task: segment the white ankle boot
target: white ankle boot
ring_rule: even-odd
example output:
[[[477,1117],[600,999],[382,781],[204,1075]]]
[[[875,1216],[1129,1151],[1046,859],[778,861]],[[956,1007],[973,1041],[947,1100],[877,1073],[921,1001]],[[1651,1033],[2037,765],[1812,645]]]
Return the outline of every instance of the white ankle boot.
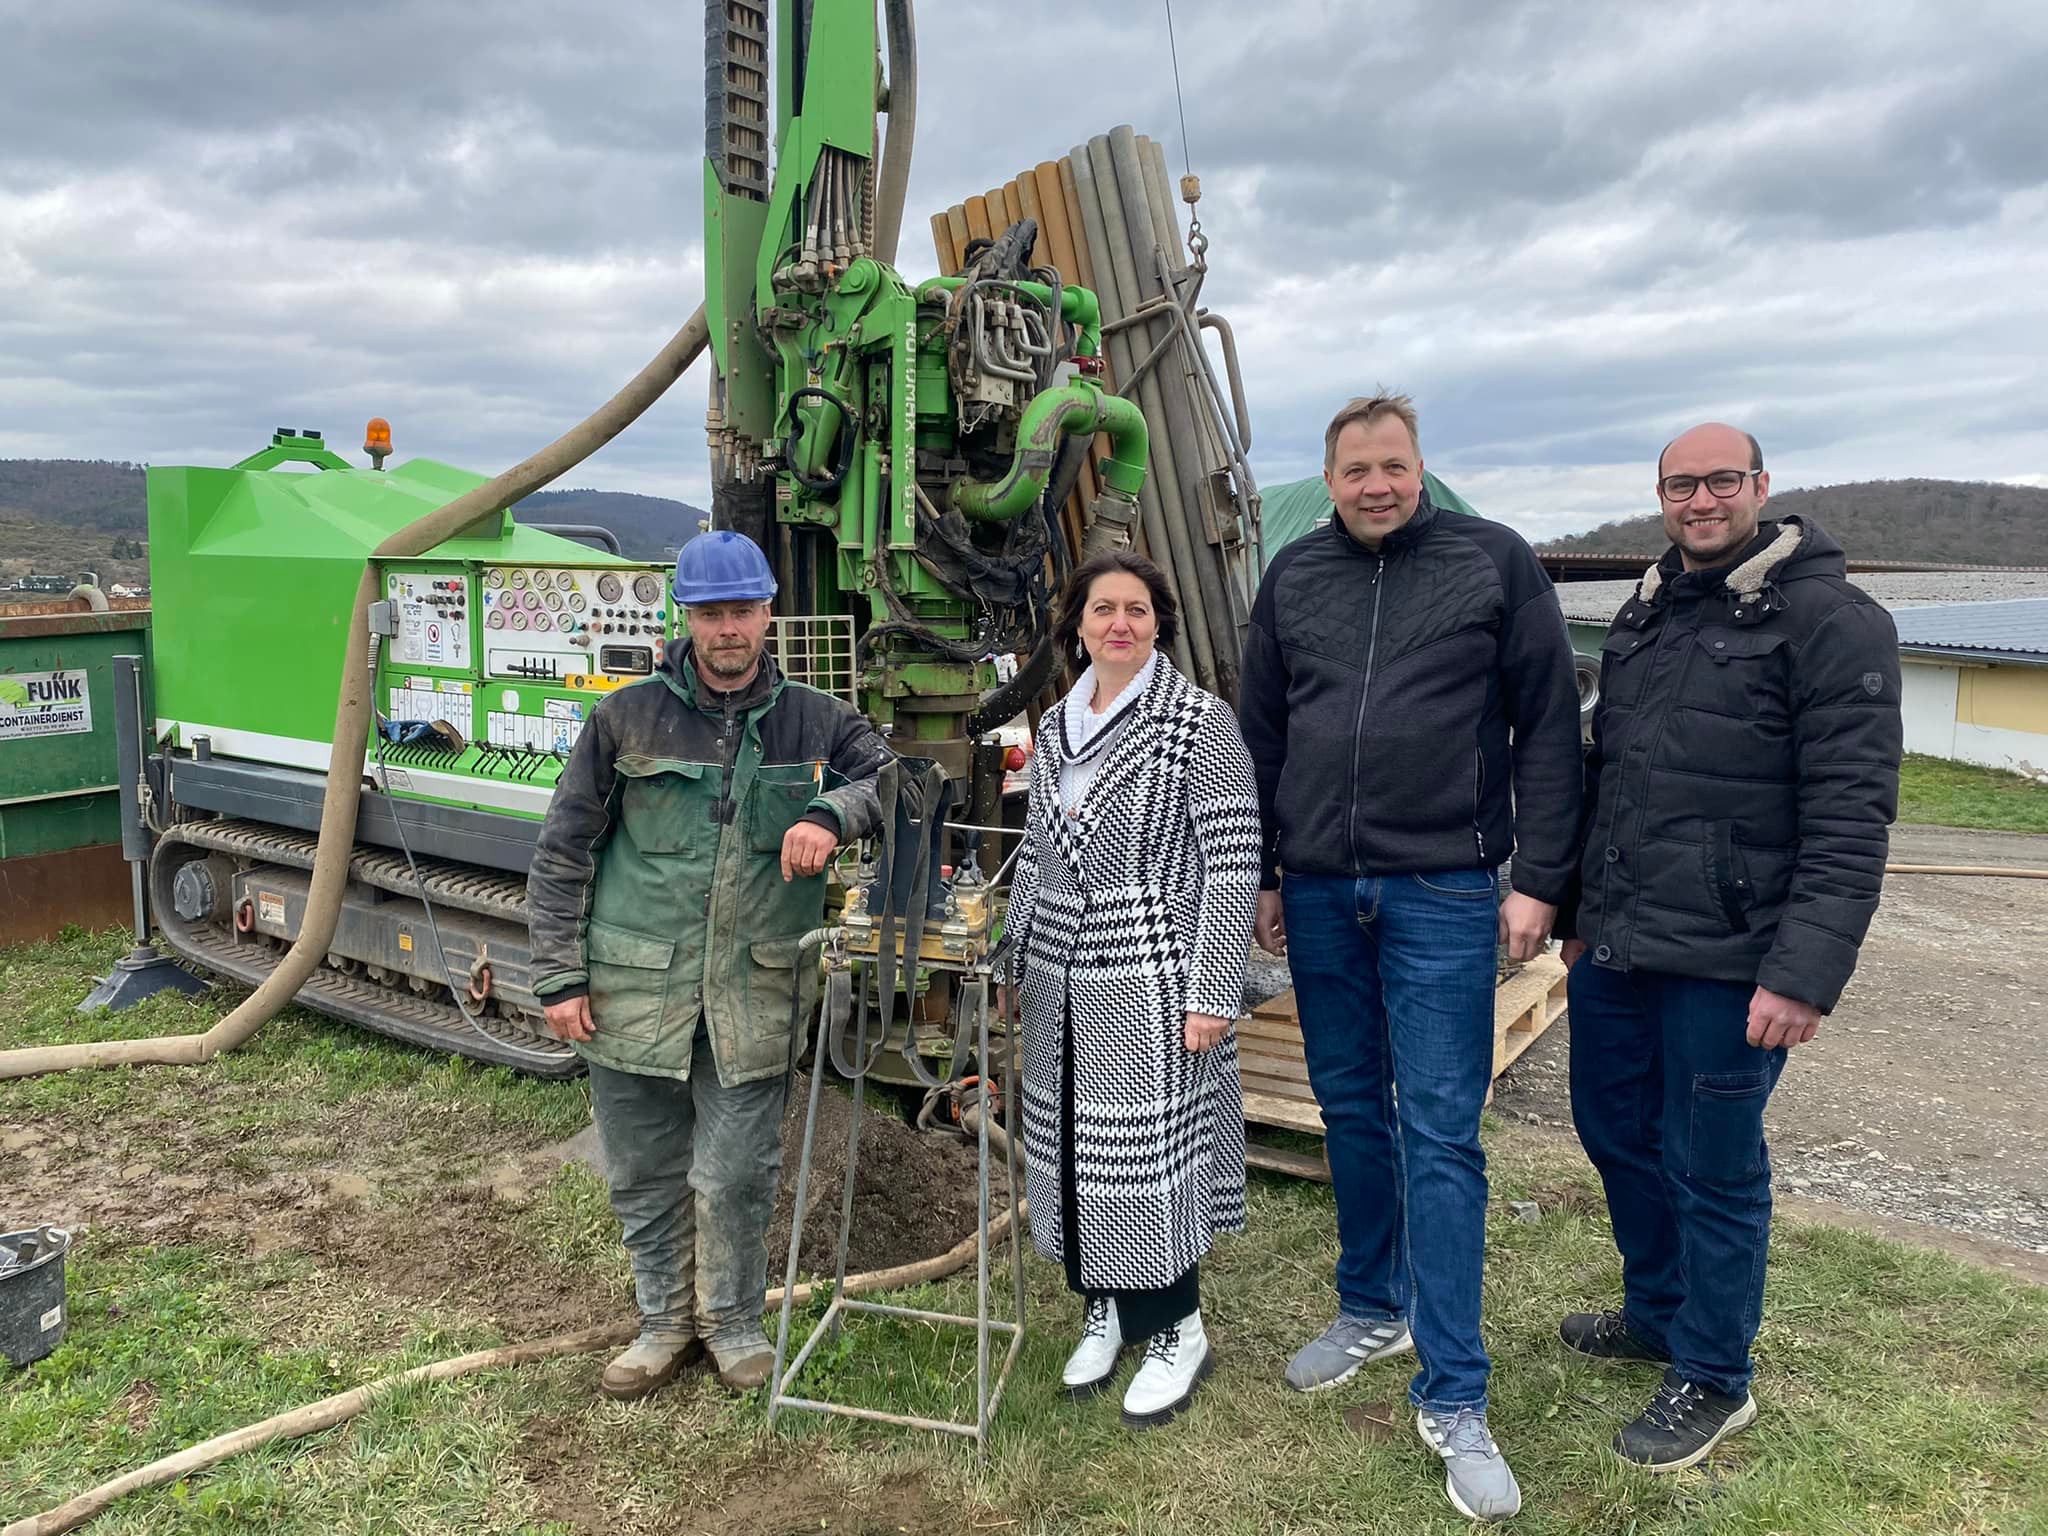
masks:
[[[1123,1399],[1122,1416],[1125,1423],[1134,1427],[1149,1427],[1167,1422],[1188,1406],[1200,1381],[1211,1372],[1214,1357],[1206,1336],[1199,1310],[1155,1334],[1147,1343],[1145,1356]]]
[[[1069,1396],[1078,1399],[1092,1396],[1108,1385],[1115,1373],[1124,1343],[1114,1298],[1098,1297],[1085,1301],[1080,1342],[1068,1359],[1062,1375],[1063,1388]]]

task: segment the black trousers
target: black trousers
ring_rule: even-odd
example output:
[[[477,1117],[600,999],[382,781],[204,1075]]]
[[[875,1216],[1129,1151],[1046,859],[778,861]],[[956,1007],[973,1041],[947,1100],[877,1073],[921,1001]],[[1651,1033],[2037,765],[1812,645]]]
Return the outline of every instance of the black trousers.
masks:
[[[1107,1290],[1086,1287],[1081,1280],[1081,1245],[1073,1136],[1074,1112],[1073,1040],[1070,1014],[1063,1035],[1061,1074],[1061,1214],[1064,1237],[1064,1266],[1069,1290],[1088,1298],[1107,1297],[1116,1301],[1119,1329],[1125,1341],[1142,1341],[1199,1309],[1199,1262],[1193,1263],[1168,1286],[1153,1289]]]

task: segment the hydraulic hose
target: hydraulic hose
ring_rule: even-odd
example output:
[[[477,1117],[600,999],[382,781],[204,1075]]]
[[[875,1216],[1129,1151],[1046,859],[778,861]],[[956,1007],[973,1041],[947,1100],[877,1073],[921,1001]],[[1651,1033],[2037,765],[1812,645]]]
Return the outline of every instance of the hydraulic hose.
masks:
[[[1089,383],[1078,383],[1038,394],[1026,409],[1017,433],[1018,448],[1005,474],[995,481],[957,480],[948,490],[951,506],[970,516],[989,521],[1005,521],[1030,508],[1042,493],[1054,467],[1061,438],[1069,434],[1086,437],[1105,431],[1111,439],[1111,454],[1100,465],[1105,485],[1127,497],[1136,497],[1146,481],[1147,432],[1144,417],[1135,404]]]
[[[895,266],[910,171],[916,119],[917,75],[914,14],[911,0],[885,0],[884,11],[888,55],[888,128],[876,185],[875,254],[885,265]]]
[[[640,416],[703,353],[709,336],[702,305],[639,374],[589,418],[528,459],[391,535],[376,547],[361,576],[352,606],[314,868],[299,938],[274,972],[232,1012],[202,1034],[28,1048],[0,1052],[0,1081],[74,1068],[130,1064],[194,1065],[240,1045],[292,998],[325,957],[337,923],[352,853],[372,699],[369,681],[360,664],[369,647],[368,608],[378,595],[377,562],[423,555],[471,525],[519,501],[582,462]]]
[[[639,1321],[632,1319],[523,1343],[498,1347],[416,1367],[218,1436],[129,1472],[44,1512],[20,1518],[0,1528],[0,1536],[58,1536],[84,1525],[125,1495],[177,1481],[247,1450],[324,1431],[350,1419],[411,1381],[439,1382],[483,1371],[623,1346],[637,1337]],[[862,1295],[925,1283],[955,1274],[976,1258],[979,1231],[934,1258],[847,1276],[840,1295]],[[1011,1229],[1009,1210],[993,1214],[985,1238],[991,1250]],[[794,1301],[808,1301],[814,1285],[807,1283],[795,1287]],[[766,1305],[780,1305],[783,1287],[766,1292]],[[990,1123],[992,1145],[1003,1134],[1000,1126]],[[1020,1199],[1020,1214],[1028,1208]]]

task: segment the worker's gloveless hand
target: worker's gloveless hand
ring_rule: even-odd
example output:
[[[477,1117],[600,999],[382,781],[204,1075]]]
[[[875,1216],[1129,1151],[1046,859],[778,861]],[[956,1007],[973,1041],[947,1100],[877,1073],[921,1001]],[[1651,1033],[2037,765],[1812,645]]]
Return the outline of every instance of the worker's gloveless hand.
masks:
[[[998,1021],[1011,1023],[1018,1022],[1020,1017],[1018,1009],[1020,999],[1017,987],[1011,984],[999,984],[996,993],[996,1011]]]
[[[1258,893],[1255,923],[1255,938],[1260,947],[1277,956],[1285,954],[1287,947],[1281,894],[1278,890],[1262,891]]]
[[[838,845],[837,835],[813,822],[800,821],[789,829],[784,838],[781,853],[781,867],[784,880],[813,877],[821,873]]]
[[[1573,938],[1562,941],[1560,957],[1568,971],[1589,948],[1584,940]]]
[[[1818,1031],[1822,1015],[1818,1008],[1759,986],[1754,993],[1749,1010],[1747,1040],[1753,1046],[1768,1050],[1799,1045],[1811,1040]]]
[[[1534,959],[1544,948],[1558,911],[1554,904],[1542,902],[1519,892],[1510,892],[1500,908],[1499,937],[1507,947],[1507,959],[1519,964]]]
[[[559,1039],[572,1042],[585,1042],[591,1040],[594,1030],[588,995],[583,995],[545,1006],[545,1020],[551,1032]]]

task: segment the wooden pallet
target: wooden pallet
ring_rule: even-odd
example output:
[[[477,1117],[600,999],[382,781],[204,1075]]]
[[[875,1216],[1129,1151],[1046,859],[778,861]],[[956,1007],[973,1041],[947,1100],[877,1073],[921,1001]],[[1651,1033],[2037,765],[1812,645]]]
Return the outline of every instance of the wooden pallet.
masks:
[[[1239,1021],[1237,1032],[1245,1118],[1250,1123],[1321,1134],[1322,1119],[1307,1077],[1294,992],[1290,990],[1260,1005]],[[1566,970],[1557,956],[1546,954],[1527,964],[1501,984],[1496,995],[1493,1076],[1497,1077],[1566,1011]]]

